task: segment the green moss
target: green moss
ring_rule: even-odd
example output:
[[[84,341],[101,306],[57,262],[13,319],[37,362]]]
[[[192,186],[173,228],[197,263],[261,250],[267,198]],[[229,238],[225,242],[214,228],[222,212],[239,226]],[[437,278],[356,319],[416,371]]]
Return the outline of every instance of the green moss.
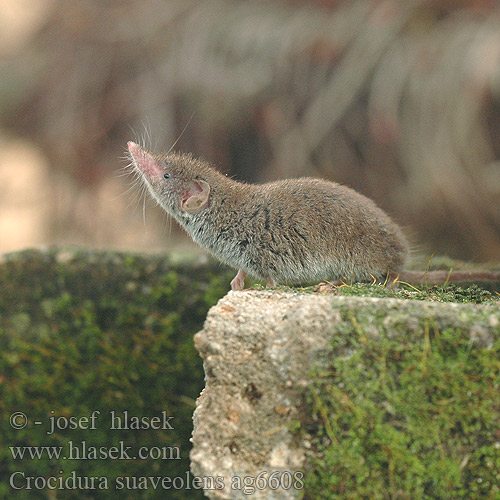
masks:
[[[381,284],[353,283],[324,289],[324,291],[318,292],[318,286],[295,288],[280,286],[275,288],[286,291],[293,291],[299,293],[332,293],[341,296],[353,296],[383,298],[395,298],[413,300],[420,300],[436,302],[475,303],[496,303],[500,302],[500,288],[490,290],[481,286],[476,284],[472,284],[468,286],[461,286],[454,284],[450,284],[444,287],[435,285],[426,287],[425,285],[416,286],[400,283],[397,289],[388,288]],[[255,285],[254,289],[266,289],[261,285]]]
[[[500,343],[499,312],[481,308],[471,309],[465,323],[449,326],[430,314],[421,318],[400,318],[396,312],[379,311],[366,307],[362,310],[342,310],[342,321],[333,326],[331,347],[325,358],[329,361],[315,372],[307,395],[313,417],[303,430],[314,436],[314,446],[320,458],[310,465],[305,488],[307,499],[371,500],[393,499],[424,500],[495,500],[500,498]]]
[[[339,295],[350,296],[364,296],[388,298],[395,298],[417,300],[424,300],[436,302],[477,303],[500,302],[500,296],[475,284],[465,287],[452,284],[445,286],[433,286],[429,287],[421,286],[412,286],[401,284],[398,289],[388,289],[382,285],[376,284],[354,284],[340,287],[336,290]]]
[[[13,493],[6,479],[15,471],[23,471],[30,476],[68,476],[73,470],[80,476],[107,476],[110,486],[108,490],[57,490],[57,498],[82,499],[86,498],[113,499],[122,494],[126,499],[146,498],[196,499],[204,497],[199,490],[168,490],[159,489],[115,491],[114,479],[119,476],[185,476],[189,468],[189,444],[195,400],[204,385],[202,363],[193,345],[192,337],[202,326],[207,311],[228,289],[230,273],[213,264],[201,265],[193,262],[172,266],[167,258],[109,252],[69,251],[52,249],[46,252],[30,251],[9,255],[0,266],[0,476],[4,479],[0,484],[0,497],[10,498]],[[138,447],[179,447],[181,460],[99,460],[35,459],[13,460],[9,446],[63,446],[66,454],[69,441],[100,447],[116,446],[121,442],[137,451]],[[163,411],[173,418],[174,430],[111,430],[111,411],[143,417],[161,416]],[[67,429],[47,435],[49,416],[86,417],[96,410],[102,413],[96,430]],[[26,429],[16,430],[9,425],[10,414],[20,410],[30,417]],[[26,499],[47,498],[48,491],[18,491],[15,498]],[[38,419],[44,425],[34,425]]]

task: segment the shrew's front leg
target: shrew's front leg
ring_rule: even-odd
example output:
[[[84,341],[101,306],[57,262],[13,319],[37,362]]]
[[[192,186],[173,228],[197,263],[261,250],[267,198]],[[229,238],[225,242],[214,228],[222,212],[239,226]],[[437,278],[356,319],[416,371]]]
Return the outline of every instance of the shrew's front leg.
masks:
[[[231,286],[232,290],[243,290],[245,285],[244,281],[247,275],[247,273],[241,269],[240,268],[238,272],[231,282]]]

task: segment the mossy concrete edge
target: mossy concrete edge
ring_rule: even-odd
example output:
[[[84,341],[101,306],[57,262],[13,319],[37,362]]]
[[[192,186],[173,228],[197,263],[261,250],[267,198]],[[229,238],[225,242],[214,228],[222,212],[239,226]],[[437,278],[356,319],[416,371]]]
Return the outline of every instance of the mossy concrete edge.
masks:
[[[324,437],[324,427],[334,415],[324,414],[310,402],[310,389],[331,365],[332,356],[349,359],[361,351],[364,344],[383,340],[404,349],[413,345],[425,347],[429,330],[436,332],[452,329],[468,334],[471,352],[493,349],[500,337],[500,307],[498,303],[483,305],[428,302],[389,298],[351,297],[271,290],[231,292],[209,311],[203,330],[195,336],[196,346],[204,361],[206,386],[198,402],[194,417],[193,449],[191,453],[191,468],[194,474],[223,477],[224,489],[204,492],[212,499],[243,499],[250,492],[238,487],[238,478],[256,478],[265,471],[277,473],[282,478],[313,468],[320,469],[321,455],[318,444]],[[301,487],[272,489],[268,482],[266,487],[252,492],[253,498],[275,500],[301,498],[309,493]],[[344,498],[340,496],[321,496],[316,490],[314,498]],[[296,486],[312,485],[298,480]],[[325,400],[323,408],[330,408]],[[366,390],[361,383],[359,391]],[[332,379],[330,387],[336,386]]]

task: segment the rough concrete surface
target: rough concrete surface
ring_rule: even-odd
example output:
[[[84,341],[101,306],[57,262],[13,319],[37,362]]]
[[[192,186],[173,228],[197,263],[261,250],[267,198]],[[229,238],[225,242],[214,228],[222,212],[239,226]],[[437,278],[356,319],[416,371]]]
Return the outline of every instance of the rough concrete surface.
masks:
[[[262,291],[249,290],[238,292],[231,292],[209,311],[203,330],[195,335],[195,344],[204,361],[206,386],[198,400],[194,418],[193,447],[190,458],[192,471],[196,476],[219,478],[219,486],[223,478],[224,488],[205,489],[205,494],[212,499],[239,499],[248,498],[276,500],[301,498],[300,481],[300,471],[304,467],[310,442],[299,442],[290,429],[290,422],[301,419],[303,389],[307,385],[313,364],[320,362],[332,335],[333,325],[341,320],[341,311],[347,309],[373,309],[374,314],[383,310],[388,323],[395,325],[407,324],[408,329],[420,316],[431,316],[441,326],[467,324],[471,326],[469,313],[474,310],[475,305],[360,297],[345,297],[266,290]],[[499,306],[479,306],[485,311],[491,310],[490,321],[498,324]],[[366,324],[362,326],[366,335],[378,335],[375,325]],[[277,488],[281,482],[284,488]]]

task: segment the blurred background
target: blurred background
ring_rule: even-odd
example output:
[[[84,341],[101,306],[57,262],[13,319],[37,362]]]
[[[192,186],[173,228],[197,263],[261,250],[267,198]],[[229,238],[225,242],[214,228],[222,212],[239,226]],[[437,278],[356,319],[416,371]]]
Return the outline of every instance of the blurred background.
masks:
[[[407,229],[413,243],[424,256],[435,252],[478,262],[500,259],[500,0],[259,0],[0,0],[0,253],[48,243],[149,251],[183,247],[190,241],[154,204],[139,198],[139,190],[128,190],[131,177],[121,176],[127,140],[135,140],[159,151],[168,149],[187,125],[175,148],[199,155],[240,179],[255,182],[307,175],[324,177],[350,186],[375,200]]]

